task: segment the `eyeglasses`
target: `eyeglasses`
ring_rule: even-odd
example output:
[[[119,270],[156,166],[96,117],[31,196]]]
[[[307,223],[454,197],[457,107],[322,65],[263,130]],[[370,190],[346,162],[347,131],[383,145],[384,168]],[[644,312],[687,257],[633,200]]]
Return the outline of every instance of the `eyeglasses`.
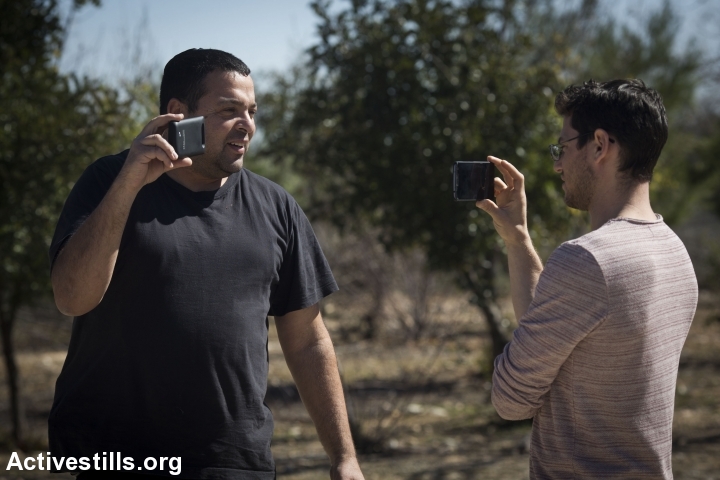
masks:
[[[554,161],[558,161],[561,155],[564,148],[564,144],[595,132],[586,132],[570,139],[564,141],[558,144],[553,144],[549,145],[549,149],[552,157]]]

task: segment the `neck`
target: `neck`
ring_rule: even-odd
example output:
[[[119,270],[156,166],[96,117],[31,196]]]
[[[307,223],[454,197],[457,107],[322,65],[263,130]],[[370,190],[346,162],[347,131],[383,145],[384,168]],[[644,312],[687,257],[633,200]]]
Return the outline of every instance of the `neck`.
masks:
[[[192,167],[168,171],[167,175],[175,181],[193,192],[218,190],[223,185],[227,179],[227,177],[216,179],[206,177],[201,175],[193,170]]]
[[[613,218],[629,218],[649,221],[653,221],[657,218],[650,205],[649,188],[649,182],[635,183],[627,186],[615,182],[607,188],[598,188],[588,209],[591,223],[591,229],[595,230]]]

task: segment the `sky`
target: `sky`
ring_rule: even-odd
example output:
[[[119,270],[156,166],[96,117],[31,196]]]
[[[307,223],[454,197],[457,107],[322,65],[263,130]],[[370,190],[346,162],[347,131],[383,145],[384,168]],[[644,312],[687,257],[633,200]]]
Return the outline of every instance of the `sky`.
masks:
[[[103,0],[100,7],[86,6],[73,16],[60,67],[64,72],[73,71],[107,79],[125,75],[138,67],[154,67],[161,70],[165,63],[176,54],[190,48],[217,48],[234,54],[243,60],[254,72],[287,69],[312,42],[315,29],[315,15],[304,0],[210,0],[201,2],[186,0]],[[67,11],[71,1],[61,0],[62,10]]]
[[[62,71],[79,73],[111,81],[117,78],[128,78],[143,68],[160,74],[165,63],[177,53],[193,47],[216,48],[230,52],[242,59],[254,73],[286,70],[302,56],[304,50],[313,43],[316,33],[316,16],[309,7],[309,0],[135,0],[103,0],[100,7],[86,6],[73,16],[60,65]],[[670,0],[681,18],[680,41],[684,43],[694,36],[699,44],[717,58],[720,50],[720,0]],[[663,0],[599,0],[601,8],[612,7],[608,10],[630,25],[662,5]],[[60,0],[61,10],[67,13],[73,0]],[[335,0],[335,5],[348,5],[348,0]],[[579,0],[557,0],[565,3]]]

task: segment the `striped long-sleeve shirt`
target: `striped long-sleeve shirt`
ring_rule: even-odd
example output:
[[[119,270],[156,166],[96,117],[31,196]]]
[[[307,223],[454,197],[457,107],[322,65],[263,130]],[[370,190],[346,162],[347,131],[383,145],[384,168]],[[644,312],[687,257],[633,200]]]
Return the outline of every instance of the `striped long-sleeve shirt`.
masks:
[[[550,257],[538,283],[534,299],[503,353],[495,359],[492,401],[501,417],[514,420],[533,418],[529,476],[533,479],[645,478],[672,479],[671,451],[674,398],[679,359],[697,304],[697,282],[691,262],[682,242],[659,217],[656,222],[614,218],[597,230],[560,246]]]

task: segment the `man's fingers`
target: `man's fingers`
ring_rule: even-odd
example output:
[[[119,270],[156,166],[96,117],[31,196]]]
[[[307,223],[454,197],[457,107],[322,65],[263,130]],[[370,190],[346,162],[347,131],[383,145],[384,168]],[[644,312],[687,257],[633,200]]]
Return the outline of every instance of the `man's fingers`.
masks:
[[[168,156],[166,151],[161,148],[161,147],[156,145],[149,150],[147,155],[144,156],[150,161],[154,160],[153,159],[161,161],[164,165],[166,170],[174,168],[173,167],[174,156]]]
[[[477,201],[475,206],[491,215],[494,220],[496,213],[500,210],[496,203],[491,200],[485,199],[486,200]]]
[[[164,171],[186,167],[192,166],[192,161],[190,157],[184,157],[173,161],[166,160],[162,160],[164,168]],[[159,158],[156,159],[160,160]]]
[[[514,188],[514,180],[512,176],[509,171],[505,168],[503,164],[504,160],[492,156],[488,156],[487,159],[496,166],[502,175],[506,184],[510,188]]]
[[[509,190],[509,188],[507,184],[501,179],[499,177],[495,177],[494,180],[494,196],[496,199]]]
[[[137,154],[139,158],[139,163],[144,164],[150,164],[154,159],[164,164],[166,169],[172,168],[172,165],[175,160],[175,156],[169,156],[166,151],[157,145],[140,145],[137,150]]]
[[[153,149],[149,149],[143,152],[143,156],[149,161],[155,158],[168,165],[168,162],[174,162],[178,157],[172,146],[170,145],[168,141],[163,138],[159,135],[155,134],[146,137],[140,140],[140,144],[149,147],[154,147]]]
[[[524,185],[524,177],[511,163],[493,156],[488,156],[488,161],[490,161],[497,166],[498,169],[502,172],[506,182],[514,188],[516,187],[516,182],[518,188],[522,188]]]
[[[154,118],[144,127],[139,136],[143,137],[159,133],[166,129],[168,124],[173,121],[179,121],[184,118],[184,114],[165,114]]]
[[[188,167],[192,165],[192,161],[190,157],[183,157],[173,162],[173,168],[178,169],[176,168]]]
[[[153,134],[160,133],[166,128],[167,124],[173,121],[179,121],[184,118],[184,114],[165,114],[154,118],[144,127],[139,136],[140,137],[146,137]]]

